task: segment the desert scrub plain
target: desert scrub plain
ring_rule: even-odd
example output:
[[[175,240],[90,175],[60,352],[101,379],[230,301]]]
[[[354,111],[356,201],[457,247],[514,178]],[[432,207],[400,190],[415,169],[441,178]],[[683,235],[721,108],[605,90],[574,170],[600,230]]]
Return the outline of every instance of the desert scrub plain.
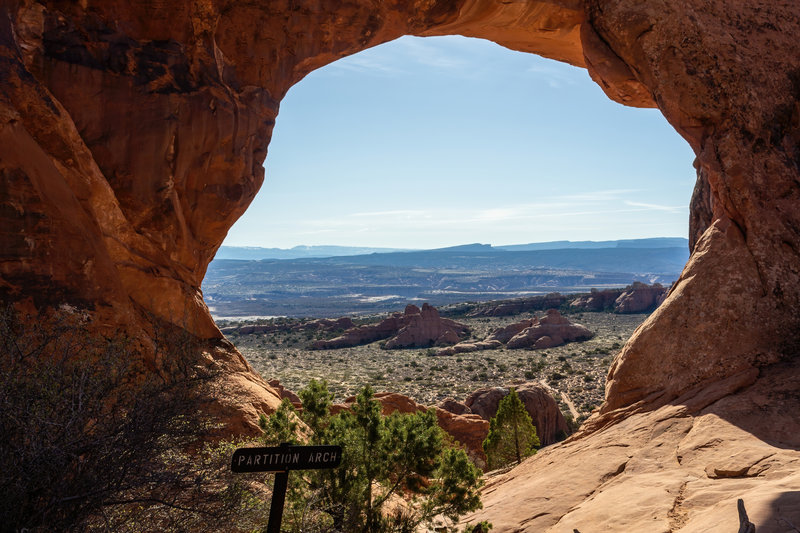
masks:
[[[582,419],[602,403],[606,373],[613,358],[647,314],[618,314],[602,312],[564,313],[572,321],[584,325],[596,334],[592,339],[543,350],[519,350],[500,349],[445,356],[433,356],[434,350],[416,348],[388,350],[382,349],[380,341],[359,347],[328,350],[310,350],[309,345],[318,338],[332,338],[339,334],[288,330],[292,325],[300,323],[303,319],[275,319],[287,325],[286,331],[261,334],[227,334],[229,338],[258,372],[266,379],[279,379],[284,386],[294,391],[304,388],[311,379],[326,379],[337,402],[354,395],[367,383],[377,391],[389,391],[403,394],[422,404],[433,405],[448,397],[462,402],[472,391],[483,387],[508,386],[533,381],[542,383],[550,387],[564,414],[576,420]],[[536,313],[522,313],[514,316],[483,318],[450,317],[471,327],[471,340],[482,340],[494,329],[528,318]],[[358,320],[363,323],[377,321],[382,317]]]

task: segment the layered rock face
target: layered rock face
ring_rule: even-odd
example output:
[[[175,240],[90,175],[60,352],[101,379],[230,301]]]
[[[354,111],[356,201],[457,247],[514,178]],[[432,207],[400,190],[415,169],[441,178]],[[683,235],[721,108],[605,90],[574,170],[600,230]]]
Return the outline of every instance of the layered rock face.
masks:
[[[795,414],[800,407],[797,395],[799,370],[796,360],[790,365],[777,365],[763,370],[757,383],[733,393],[745,380],[734,377],[686,394],[677,401],[652,411],[635,413],[607,429],[546,448],[513,470],[489,480],[483,492],[484,509],[466,519],[474,522],[490,519],[497,531],[564,533],[599,531],[681,533],[722,533],[740,530],[736,501],[741,498],[758,533],[784,533],[800,522],[800,439],[800,425]]]
[[[550,293],[543,296],[535,296],[522,298],[498,304],[492,304],[491,302],[477,306],[478,307],[466,315],[474,317],[508,316],[533,311],[543,311],[552,308],[558,308],[563,304],[567,302],[567,296],[556,293]]]
[[[594,433],[550,452],[553,493],[522,507],[519,491],[549,486],[541,466],[522,466],[488,496],[487,514],[497,525],[495,497],[548,518],[518,521],[513,528],[533,531],[590,530],[592,512],[615,517],[618,530],[714,531],[730,492],[718,492],[707,472],[755,474],[736,485],[761,503],[761,511],[749,511],[754,522],[800,506],[791,500],[799,484],[787,469],[798,445],[757,430],[788,423],[771,407],[782,398],[767,394],[762,385],[776,366],[795,362],[800,334],[800,57],[797,53],[800,6],[789,0],[687,0],[682,2],[623,0],[559,0],[516,2],[473,0],[376,2],[288,1],[246,3],[230,0],[54,1],[4,0],[0,12],[0,297],[30,311],[67,303],[90,311],[99,331],[121,330],[141,341],[142,353],[155,370],[160,365],[146,349],[156,323],[176,324],[209,345],[205,355],[227,368],[221,414],[252,428],[258,411],[277,404],[277,396],[221,336],[203,303],[199,288],[205,269],[231,225],[244,211],[263,180],[262,162],[282,96],[306,74],[338,58],[406,34],[475,36],[584,67],[610,98],[627,105],[657,107],[696,152],[697,183],[690,208],[691,259],[665,301],[628,342],[610,369],[604,406],[586,427]],[[619,521],[634,509],[625,487],[641,487],[639,503],[658,502],[657,527]],[[760,472],[759,461],[723,465],[722,455],[767,446],[775,466]],[[569,490],[554,465],[574,465],[585,484]],[[680,442],[693,458],[673,461],[664,454]],[[720,436],[714,447],[695,445],[710,431]],[[604,483],[608,490],[594,493],[594,512],[586,496]],[[694,431],[699,436],[683,442],[681,435]],[[713,460],[707,453],[716,447],[721,455]]]

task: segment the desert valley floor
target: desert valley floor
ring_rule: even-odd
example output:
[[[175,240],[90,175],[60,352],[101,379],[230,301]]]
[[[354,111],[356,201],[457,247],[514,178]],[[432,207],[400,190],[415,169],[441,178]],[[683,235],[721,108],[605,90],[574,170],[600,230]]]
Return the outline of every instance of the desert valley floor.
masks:
[[[474,390],[484,387],[516,385],[531,381],[543,383],[550,387],[564,414],[576,419],[584,418],[603,401],[606,372],[613,357],[647,315],[643,314],[618,314],[602,312],[565,313],[572,322],[584,325],[596,334],[592,339],[543,350],[501,349],[458,354],[451,356],[432,356],[433,350],[417,349],[383,350],[378,342],[358,347],[326,350],[312,350],[308,348],[317,335],[302,331],[290,331],[291,325],[298,324],[301,319],[283,319],[288,327],[279,332],[263,334],[246,334],[228,333],[228,337],[261,375],[267,379],[278,379],[288,389],[296,391],[306,386],[311,379],[326,379],[337,401],[343,400],[368,384],[378,391],[399,392],[425,405],[435,405],[447,397],[461,401]],[[452,317],[471,327],[471,339],[483,339],[494,329],[530,317],[531,312],[512,316],[484,318]]]

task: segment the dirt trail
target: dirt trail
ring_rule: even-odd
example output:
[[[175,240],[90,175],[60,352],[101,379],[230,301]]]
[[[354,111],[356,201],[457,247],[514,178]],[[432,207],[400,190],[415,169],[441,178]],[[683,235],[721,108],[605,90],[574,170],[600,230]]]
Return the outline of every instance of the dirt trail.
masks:
[[[553,388],[544,380],[540,380],[539,383],[551,392],[551,394],[556,395],[556,394],[560,395],[562,399],[567,406],[573,418],[577,420],[580,415],[574,404],[569,396],[566,392],[560,391]]]

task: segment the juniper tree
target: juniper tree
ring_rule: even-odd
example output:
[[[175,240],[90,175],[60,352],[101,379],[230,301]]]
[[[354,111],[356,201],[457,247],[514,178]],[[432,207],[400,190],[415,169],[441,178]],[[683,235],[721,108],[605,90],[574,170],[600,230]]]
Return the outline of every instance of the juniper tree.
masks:
[[[332,395],[328,391],[326,382],[313,380],[300,394],[303,404],[302,413],[289,414],[290,407],[288,403],[263,423],[265,443],[274,444],[286,435],[287,425],[295,415],[305,422],[310,431],[299,440],[309,444],[337,444],[343,447],[342,463],[337,469],[308,471],[290,478],[288,511],[284,517],[284,528],[294,531],[323,530],[355,532],[414,531],[418,525],[431,520],[435,515],[443,515],[454,521],[462,514],[481,507],[478,490],[482,484],[479,470],[470,462],[462,449],[446,448],[434,411],[382,416],[380,403],[374,399],[372,389],[366,386],[358,395],[351,408],[334,415],[330,413]],[[385,504],[392,499],[394,512],[385,511]],[[401,497],[406,503],[398,506]]]
[[[496,415],[490,421],[489,433],[483,444],[483,448],[487,456],[488,469],[494,469],[502,467],[514,462],[519,463],[525,458],[535,453],[540,444],[534,425],[524,405],[518,396],[514,388],[511,388],[509,394],[500,401]]]
[[[43,312],[35,319],[20,315],[13,307],[0,304],[0,496],[0,531],[218,531],[223,528],[248,530],[262,521],[266,508],[256,501],[245,480],[228,475],[231,442],[210,443],[217,426],[198,408],[212,398],[214,371],[195,364],[201,346],[175,329],[155,329],[152,341],[169,379],[145,367],[135,343],[121,336],[108,338],[91,330],[88,316],[76,309]]]

